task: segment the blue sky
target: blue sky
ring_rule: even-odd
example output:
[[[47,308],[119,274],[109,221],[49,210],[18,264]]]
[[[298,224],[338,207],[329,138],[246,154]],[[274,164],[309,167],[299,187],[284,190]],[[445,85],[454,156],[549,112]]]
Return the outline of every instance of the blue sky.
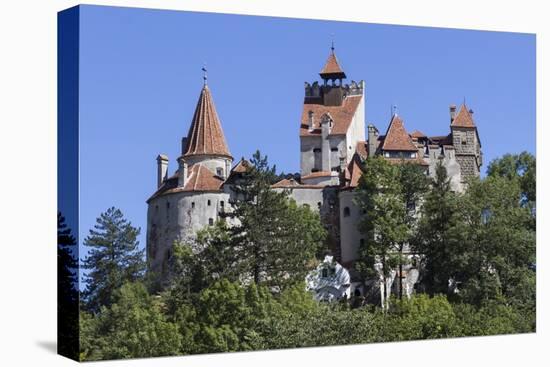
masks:
[[[83,6],[81,10],[80,77],[80,243],[84,239],[99,214],[111,206],[119,207],[134,225],[141,227],[140,245],[145,246],[147,199],[156,189],[156,156],[162,152],[170,157],[170,174],[175,170],[182,136],[186,135],[202,85],[202,66],[206,62],[210,86],[230,150],[235,159],[249,156],[259,148],[278,169],[287,172],[299,172],[299,144],[298,131],[305,81],[314,82],[329,53],[333,33],[337,57],[350,80],[366,80],[366,120],[384,132],[388,124],[392,105],[396,105],[408,131],[418,129],[429,135],[443,135],[449,132],[449,105],[465,102],[474,112],[486,163],[505,153],[527,151],[535,154],[535,35],[524,34],[370,24],[109,7]]]

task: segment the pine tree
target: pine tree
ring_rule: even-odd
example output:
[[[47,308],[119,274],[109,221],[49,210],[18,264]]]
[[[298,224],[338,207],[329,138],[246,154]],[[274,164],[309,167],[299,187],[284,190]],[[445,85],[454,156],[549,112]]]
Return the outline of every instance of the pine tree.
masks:
[[[58,288],[57,294],[58,316],[57,331],[58,329],[58,353],[77,361],[79,348],[78,343],[78,313],[79,309],[78,286],[78,267],[77,256],[78,250],[76,241],[65,221],[64,216],[58,211],[57,222],[57,266]]]
[[[435,176],[432,180],[430,190],[425,196],[421,211],[417,235],[413,242],[413,246],[417,252],[423,255],[424,267],[421,282],[427,292],[431,294],[442,293],[447,294],[449,287],[449,282],[461,260],[457,257],[461,244],[461,231],[457,229],[460,223],[458,211],[458,197],[451,189],[450,181],[445,166],[439,161],[436,167]]]
[[[230,245],[239,261],[238,267],[242,269],[243,275],[248,276],[257,284],[266,284],[281,287],[285,284],[302,281],[312,262],[317,251],[325,239],[326,233],[320,222],[319,216],[306,207],[300,207],[288,199],[288,192],[275,192],[270,188],[276,179],[275,166],[270,167],[267,161],[267,156],[263,157],[258,150],[252,158],[250,168],[235,188],[237,199],[232,204],[233,210],[226,215],[238,224],[229,228],[231,241]]]
[[[137,237],[141,230],[132,226],[124,217],[122,212],[118,209],[111,207],[97,218],[96,224],[84,241],[84,245],[90,248],[88,255],[83,261],[82,268],[90,271],[84,275],[86,288],[83,294],[86,307],[93,312],[97,312],[101,306],[109,306],[112,302],[112,293],[126,282],[131,282],[142,278],[145,269],[144,250],[139,248]]]

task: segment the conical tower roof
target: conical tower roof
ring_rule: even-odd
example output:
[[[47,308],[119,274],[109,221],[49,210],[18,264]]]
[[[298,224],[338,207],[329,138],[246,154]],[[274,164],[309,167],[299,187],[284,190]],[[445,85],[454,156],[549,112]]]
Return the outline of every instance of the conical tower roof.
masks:
[[[198,155],[217,155],[226,156],[232,158],[229,151],[221,125],[220,121],[217,114],[211,93],[206,83],[201,92],[194,114],[193,119],[187,137],[187,144],[183,157]]]
[[[334,48],[332,48],[329,56],[323,68],[320,73],[320,76],[324,79],[342,79],[346,78],[346,76],[340,65],[336,56],[334,52]]]
[[[476,127],[471,113],[467,108],[465,104],[462,104],[460,109],[459,111],[453,120],[451,124],[451,126],[456,127],[465,127],[472,128]]]

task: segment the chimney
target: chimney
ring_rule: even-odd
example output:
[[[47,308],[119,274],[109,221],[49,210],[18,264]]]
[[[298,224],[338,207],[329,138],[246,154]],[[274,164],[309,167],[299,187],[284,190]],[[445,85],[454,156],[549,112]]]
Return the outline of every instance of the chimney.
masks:
[[[456,116],[456,105],[452,104],[449,108],[450,112],[450,119],[451,123],[453,122]]]
[[[162,154],[159,154],[156,159],[157,161],[157,188],[159,188],[167,177],[168,168],[168,164],[169,160],[167,156]]]
[[[181,143],[181,154],[184,155],[186,151],[187,145],[187,137],[183,137]]]
[[[184,187],[187,182],[188,174],[188,167],[187,163],[183,157],[179,157],[178,160],[179,165],[178,176],[178,187]]]
[[[309,132],[313,131],[313,118],[314,114],[313,111],[309,111],[308,114],[308,130]]]
[[[375,154],[377,149],[378,141],[378,131],[374,125],[370,124],[368,126],[368,157],[373,157]]]

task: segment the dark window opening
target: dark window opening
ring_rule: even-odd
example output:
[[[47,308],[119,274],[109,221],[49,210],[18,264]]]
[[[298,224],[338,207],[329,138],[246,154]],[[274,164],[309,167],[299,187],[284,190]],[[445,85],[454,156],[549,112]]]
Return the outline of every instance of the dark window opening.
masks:
[[[324,268],[323,270],[322,268],[322,272],[321,276],[324,278],[328,277],[328,269]]]
[[[365,242],[365,240],[364,239],[360,239],[360,246],[363,246]]]
[[[338,152],[338,148],[331,148],[331,151],[334,152]]]
[[[220,201],[220,207],[222,207],[223,209],[224,205],[224,201]]]
[[[344,216],[345,217],[351,216],[350,215],[350,209],[349,207],[345,207],[343,212]]]
[[[211,200],[208,200],[207,203],[208,206],[212,205],[211,204]]]
[[[320,153],[321,151],[321,149],[319,148],[314,148],[313,151],[315,153]]]
[[[319,169],[317,168],[312,168],[311,172],[313,173],[318,172],[319,172]]]
[[[211,227],[214,223],[214,222],[213,218],[209,218],[208,222]]]
[[[192,208],[195,208],[195,202],[192,202],[191,205]]]

